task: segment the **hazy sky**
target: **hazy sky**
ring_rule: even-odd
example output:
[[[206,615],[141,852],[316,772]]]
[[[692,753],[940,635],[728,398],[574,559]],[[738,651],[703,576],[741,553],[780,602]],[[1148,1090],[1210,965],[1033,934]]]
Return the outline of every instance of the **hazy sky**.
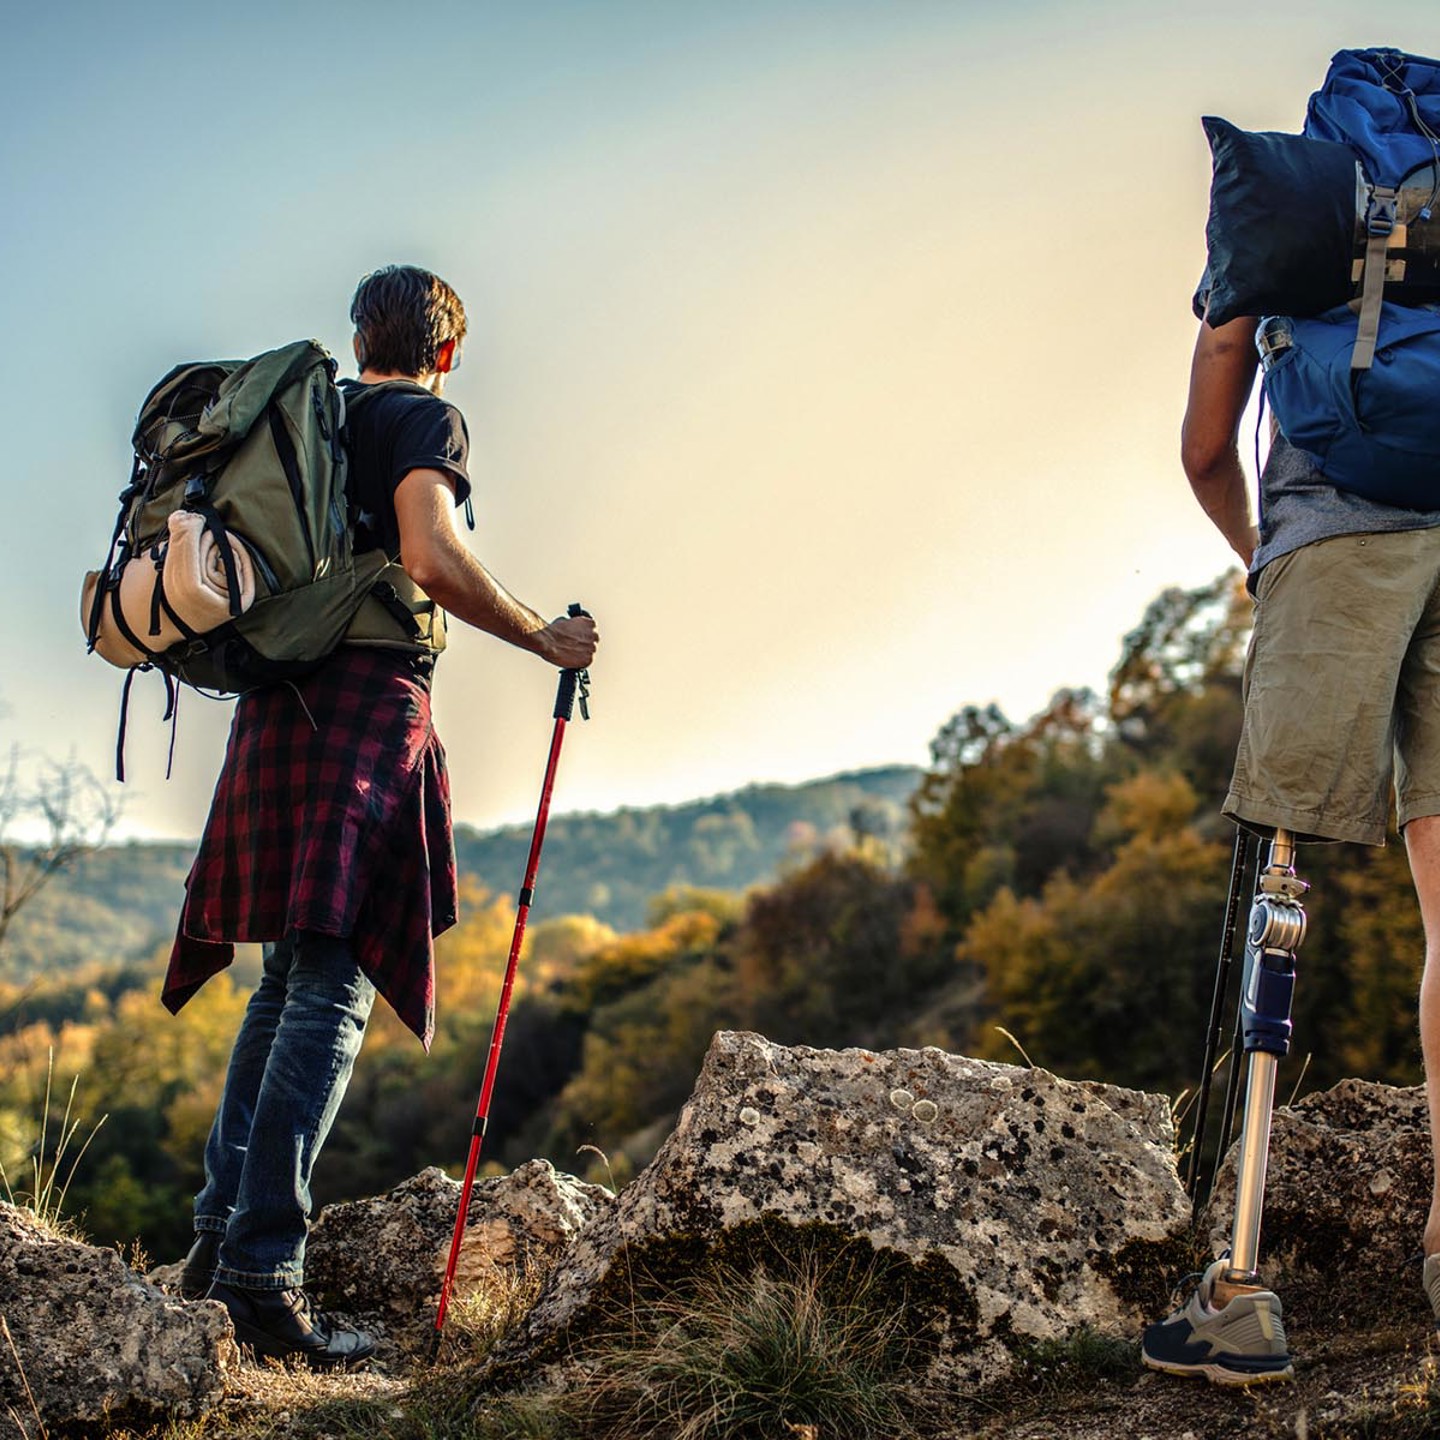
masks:
[[[599,616],[606,641],[594,672],[593,721],[567,738],[557,809],[645,804],[927,755],[928,740],[959,706],[993,699],[1021,719],[1064,683],[1102,686],[1123,635],[1162,586],[1204,582],[1229,555],[1192,503],[1176,458],[1210,171],[1199,116],[1216,112],[1247,128],[1295,130],[1334,50],[1369,43],[1440,52],[1435,0],[1391,0],[1377,34],[1373,6],[1330,0],[1094,0],[828,0],[484,3],[192,6],[52,3],[8,12],[0,55],[0,426],[7,452],[0,740],[109,770],[122,674],[82,652],[79,576],[104,558],[139,400],[178,360],[246,355],[307,335],[349,358],[348,299],[361,273],[392,260],[428,265],[457,286],[470,316],[465,362],[448,391],[470,421],[480,557],[524,600],[552,614],[580,598]],[[548,737],[554,672],[484,636],[456,635],[435,688],[459,818],[482,826],[532,815]],[[186,695],[171,781],[165,782],[160,682],[141,676],[132,699],[126,824],[137,834],[198,834],[222,751],[230,708]]]

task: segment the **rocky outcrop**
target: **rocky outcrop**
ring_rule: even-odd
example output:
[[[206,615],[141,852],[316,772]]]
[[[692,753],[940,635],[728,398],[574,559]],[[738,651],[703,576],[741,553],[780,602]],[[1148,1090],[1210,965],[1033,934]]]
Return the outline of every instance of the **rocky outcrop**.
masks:
[[[430,1337],[460,1200],[461,1184],[433,1166],[381,1197],[325,1207],[307,1241],[306,1286],[331,1309],[389,1339],[408,1346]],[[473,1189],[451,1298],[460,1301],[498,1273],[548,1261],[575,1241],[584,1227],[615,1204],[611,1192],[557,1171],[548,1161],[531,1160],[505,1176],[478,1180]]]
[[[911,1297],[931,1297],[935,1377],[972,1382],[995,1379],[1007,1369],[1014,1337],[1055,1338],[1083,1324],[1110,1331],[1132,1331],[1145,1316],[1132,1302],[1130,1275],[1169,1269],[1191,1216],[1175,1172],[1171,1115],[1165,1098],[952,1055],[936,1049],[838,1052],[776,1045],[755,1034],[717,1034],[679,1123],[652,1163],[558,1260],[525,1327],[497,1357],[496,1375],[543,1356],[637,1282],[664,1284],[668,1266],[679,1276],[719,1252],[758,1266],[778,1247],[819,1234],[888,1258],[890,1283],[907,1284],[892,1262],[909,1266]]]
[[[457,1278],[457,1298],[517,1269],[549,1267],[537,1303],[490,1363],[495,1384],[527,1378],[615,1316],[616,1301],[633,1308],[707,1273],[735,1278],[819,1252],[843,1280],[870,1274],[913,1330],[915,1383],[942,1394],[1003,1378],[1021,1342],[1061,1337],[1082,1324],[1127,1337],[1159,1313],[1192,1254],[1188,1207],[1175,1175],[1170,1108],[1165,1098],[925,1049],[881,1052],[787,1048],[750,1033],[717,1035],[689,1103],[654,1161],[618,1198],[536,1161],[475,1185]],[[179,1303],[129,1273],[115,1253],[57,1237],[26,1212],[0,1203],[0,1415],[37,1433],[101,1433],[101,1426],[202,1414],[222,1399],[237,1358],[227,1319],[217,1305]],[[1350,1316],[1424,1333],[1430,1321],[1417,1276],[1406,1271],[1429,1201],[1430,1149],[1424,1093],[1350,1080],[1275,1113],[1260,1258],[1300,1335],[1330,1333]],[[378,1198],[326,1208],[308,1242],[308,1284],[324,1304],[382,1335],[382,1372],[428,1344],[461,1187],[432,1168]],[[1228,1239],[1236,1157],[1229,1157],[1202,1225],[1220,1249]]]
[[[1314,1281],[1318,1303],[1393,1306],[1399,1301],[1423,1319],[1418,1266],[1406,1277],[1406,1262],[1417,1254],[1431,1193],[1431,1148],[1424,1087],[1399,1088],[1354,1078],[1274,1111],[1260,1246],[1261,1274],[1304,1307],[1307,1282]],[[1223,1163],[1203,1221],[1217,1256],[1228,1246],[1234,1203],[1238,1144]]]
[[[0,1411],[41,1433],[40,1420],[48,1429],[99,1427],[103,1422],[145,1425],[173,1416],[196,1416],[210,1410],[223,1398],[227,1376],[238,1358],[229,1319],[218,1305],[184,1305],[132,1274],[115,1251],[66,1240],[39,1223],[31,1213],[0,1201],[0,1314],[9,1337],[0,1332]]]

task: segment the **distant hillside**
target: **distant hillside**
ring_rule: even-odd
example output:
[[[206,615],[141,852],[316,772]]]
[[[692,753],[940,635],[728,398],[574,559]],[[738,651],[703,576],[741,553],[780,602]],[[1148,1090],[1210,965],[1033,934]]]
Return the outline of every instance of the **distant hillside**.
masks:
[[[846,773],[800,785],[758,785],[712,798],[670,807],[652,807],[551,817],[547,830],[536,902],[546,915],[590,913],[623,931],[643,927],[651,898],[675,885],[740,890],[772,877],[789,856],[806,856],[837,830],[849,837],[856,831],[896,839],[905,828],[906,804],[923,773],[915,767],[897,766]],[[521,882],[532,831],[529,823],[486,832],[459,827],[455,838],[459,867],[498,893],[514,892]]]
[[[772,877],[788,855],[806,855],[837,830],[897,838],[905,824],[905,804],[922,774],[914,767],[897,766],[849,773],[794,786],[762,785],[683,805],[627,809],[607,814],[555,815],[549,821],[535,914],[590,913],[621,930],[642,927],[651,898],[672,885],[739,890]],[[112,963],[142,956],[168,941],[179,911],[192,845],[127,843],[84,858],[37,895],[15,920],[0,953],[0,980],[17,981],[42,971],[69,970],[88,962]],[[459,868],[496,893],[513,894],[520,884],[532,830],[529,824],[482,832],[460,825],[455,837]]]
[[[129,842],[82,857],[38,892],[15,918],[0,950],[0,980],[20,980],[45,971],[71,970],[90,961],[108,963],[143,956],[172,934],[184,894],[184,883],[194,852],[193,845]]]

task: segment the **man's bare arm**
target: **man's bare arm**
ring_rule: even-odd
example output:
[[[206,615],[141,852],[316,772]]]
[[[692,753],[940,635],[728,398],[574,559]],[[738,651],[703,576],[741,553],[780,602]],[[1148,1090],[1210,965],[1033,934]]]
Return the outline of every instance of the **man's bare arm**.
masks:
[[[1253,386],[1258,364],[1254,343],[1257,321],[1243,317],[1216,328],[1202,322],[1193,357],[1187,408],[1182,430],[1182,465],[1200,505],[1247,567],[1258,543],[1258,531],[1251,508],[1249,486],[1240,458],[1238,441],[1241,418]]]
[[[440,470],[419,469],[409,472],[395,489],[395,507],[401,542],[401,562],[412,579],[447,613],[562,668],[583,668],[591,662],[600,637],[590,616],[566,617],[548,622],[505,590],[466,547],[456,530],[453,517],[455,498],[450,477]]]

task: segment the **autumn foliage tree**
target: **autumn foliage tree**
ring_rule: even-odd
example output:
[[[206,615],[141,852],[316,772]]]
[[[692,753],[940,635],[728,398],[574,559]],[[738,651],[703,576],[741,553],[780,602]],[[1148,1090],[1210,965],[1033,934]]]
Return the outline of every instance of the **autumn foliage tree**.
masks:
[[[1240,730],[1242,676],[1251,602],[1233,573],[1194,590],[1170,589],[1159,595],[1124,641],[1104,705],[1061,691],[1045,713],[1017,726],[992,707],[966,706],[938,735],[930,771],[915,798],[911,873],[933,893],[953,943],[955,971],[938,1039],[952,1048],[1015,1060],[1017,1041],[1034,1062],[1059,1070],[1176,1093],[1197,1080],[1223,918],[1233,827],[1220,815]],[[1403,851],[1393,834],[1387,848],[1310,844],[1299,847],[1298,872],[1312,883],[1294,1007],[1294,1055],[1281,1077],[1304,1075],[1307,1090],[1353,1073],[1404,1084],[1420,1079],[1415,1000],[1425,944]]]
[[[904,832],[887,805],[852,803],[845,822],[795,825],[779,874],[743,893],[675,884],[653,897],[644,922],[621,934],[585,914],[533,923],[522,958],[484,1159],[502,1169],[538,1154],[595,1179],[622,1181],[652,1156],[685,1099],[715,1030],[752,1027],[790,1044],[880,1047],[923,1044],[1176,1094],[1198,1078],[1234,833],[1220,814],[1238,735],[1249,600],[1234,574],[1194,589],[1164,591],[1125,638],[1106,694],[1066,687],[1029,720],[1014,722],[993,704],[967,704],[939,729]],[[99,1135],[74,1191],[98,1240],[142,1238],[165,1259],[183,1247],[203,1139],[245,993],[244,977],[219,976],[175,1019],[155,1003],[163,950],[144,964],[83,969],[0,991],[0,1162],[22,1163],[29,1115],[52,1046],[61,1075],[80,1073],[82,1106],[118,1118]],[[380,1004],[315,1186],[317,1203],[379,1192],[430,1164],[462,1165],[515,916],[512,901],[469,886],[460,924],[438,942],[439,1028],[429,1056]],[[1402,845],[1300,847],[1299,872],[1313,883],[1295,1000],[1295,1055],[1281,1071],[1282,1099],[1305,1064],[1306,1089],[1352,1073],[1408,1084],[1420,1076],[1414,1000],[1424,945]],[[744,813],[715,801],[686,832],[687,856],[707,878],[733,876],[762,828],[749,819],[775,798],[759,786]],[[654,849],[652,874],[670,875],[665,827],[638,811],[626,823]]]
[[[1058,1073],[1154,1089],[1173,1087],[1178,1037],[1200,1037],[1208,1014],[1217,890],[1223,892],[1227,855],[1223,845],[1205,839],[1191,822],[1196,800],[1189,783],[1179,774],[1144,772],[1114,786],[1095,829],[1115,847],[1109,863],[1085,884],[1057,871],[1036,897],[1021,898],[1007,888],[970,921],[960,955],[978,967],[986,979],[986,1014],[977,1016],[971,1049],[979,1055],[1014,1061],[1016,1043],[1030,1060]]]
[[[902,925],[911,900],[911,884],[858,849],[824,854],[776,885],[753,895],[735,939],[734,953],[741,1015],[746,1026],[785,1042],[836,1045],[872,1043],[886,1016],[903,1013],[936,975],[927,966],[928,956],[902,941]]]

